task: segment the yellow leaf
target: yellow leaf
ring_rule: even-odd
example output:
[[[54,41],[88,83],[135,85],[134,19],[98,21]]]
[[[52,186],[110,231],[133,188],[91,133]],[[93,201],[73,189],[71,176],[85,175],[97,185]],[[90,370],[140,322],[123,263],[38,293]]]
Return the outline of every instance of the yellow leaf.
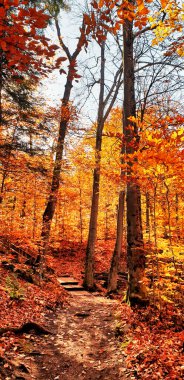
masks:
[[[12,179],[11,178],[7,178],[6,180],[6,184],[13,182],[12,181]]]
[[[172,137],[173,139],[177,138],[177,132],[175,130],[172,134]]]

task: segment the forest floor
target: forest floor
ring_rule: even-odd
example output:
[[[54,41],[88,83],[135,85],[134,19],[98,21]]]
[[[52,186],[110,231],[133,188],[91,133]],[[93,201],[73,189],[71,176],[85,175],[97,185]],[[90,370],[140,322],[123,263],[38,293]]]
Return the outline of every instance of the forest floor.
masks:
[[[14,252],[8,252],[2,245],[0,251],[0,374],[0,380],[87,380],[142,379],[153,380],[172,379],[179,380],[183,378],[184,344],[184,338],[182,320],[182,307],[161,299],[159,305],[153,304],[145,309],[131,308],[122,301],[126,287],[126,278],[122,277],[120,283],[121,290],[114,300],[106,297],[105,282],[104,275],[107,271],[111,254],[111,247],[99,246],[95,264],[95,270],[98,274],[97,283],[97,292],[93,294],[70,296],[58,282],[58,277],[66,274],[75,278],[82,284],[85,248],[65,242],[60,252],[54,250],[45,258],[49,269],[45,279],[40,281],[38,274],[34,272],[24,258]],[[122,274],[125,269],[123,261],[121,266]],[[107,257],[104,261],[104,251]]]
[[[126,368],[124,365],[124,357],[120,345],[115,335],[115,311],[117,307],[117,302],[100,296],[76,296],[69,300],[70,301],[63,311],[59,312],[55,320],[50,322],[50,326],[57,335],[40,338],[36,345],[35,350],[41,352],[34,359],[34,364],[30,373],[32,379],[47,380],[106,380],[125,379],[129,378],[129,374],[126,374]]]

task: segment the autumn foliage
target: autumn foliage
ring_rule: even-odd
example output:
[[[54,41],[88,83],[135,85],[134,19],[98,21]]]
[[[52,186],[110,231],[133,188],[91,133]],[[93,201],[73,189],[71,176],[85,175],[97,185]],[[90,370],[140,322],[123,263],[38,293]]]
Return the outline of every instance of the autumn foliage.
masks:
[[[2,339],[0,358],[19,345],[17,337],[4,334],[2,329],[15,328],[32,320],[44,325],[47,310],[54,312],[66,302],[67,294],[58,284],[57,277],[66,274],[73,275],[81,284],[84,279],[86,244],[88,238],[94,170],[100,175],[98,218],[94,263],[96,289],[106,296],[108,283],[108,275],[117,232],[118,200],[121,190],[127,195],[127,186],[135,186],[141,193],[141,219],[144,244],[142,250],[146,261],[145,276],[142,280],[148,292],[149,304],[140,309],[138,305],[132,308],[121,301],[126,299],[127,279],[127,207],[125,203],[122,217],[123,235],[121,254],[118,270],[118,283],[116,295],[109,294],[120,301],[118,319],[117,336],[121,343],[128,373],[135,379],[182,379],[182,294],[184,222],[183,175],[183,164],[184,118],[179,98],[180,85],[174,94],[167,78],[167,67],[171,65],[180,79],[181,58],[183,54],[182,19],[180,2],[162,0],[157,3],[151,0],[123,1],[105,0],[91,1],[91,12],[82,14],[75,52],[71,53],[60,31],[57,17],[51,18],[47,8],[41,8],[27,0],[0,0],[0,216],[1,220],[0,231],[0,295],[0,332]],[[138,85],[136,89],[136,112],[128,120],[126,128],[122,128],[124,110],[117,93],[116,101],[104,124],[102,135],[102,145],[99,151],[95,148],[97,124],[93,115],[87,120],[77,106],[78,97],[71,96],[75,84],[81,90],[79,106],[90,98],[94,87],[100,83],[98,61],[100,57],[95,57],[94,68],[91,56],[86,55],[82,66],[77,56],[84,50],[87,54],[91,43],[98,48],[115,40],[122,58],[122,27],[127,24],[133,28],[133,38],[136,42],[138,53],[142,60],[140,66],[136,66],[138,59],[135,51],[135,71],[132,75]],[[59,106],[46,94],[44,99],[38,95],[42,79],[47,77],[48,88],[56,74],[65,78],[64,95]],[[50,197],[55,200],[47,238],[43,238],[44,211]],[[56,25],[58,42],[53,44],[46,35],[49,21]],[[163,78],[154,72],[156,64],[160,65],[163,59],[165,64]],[[157,82],[152,93],[146,92],[148,80]],[[141,72],[141,64],[151,68],[148,76],[144,77],[144,66]],[[106,71],[107,83],[104,91],[108,90],[111,78]],[[86,61],[91,75],[90,79],[86,76]],[[155,47],[161,45],[162,51],[160,57]],[[84,90],[84,78],[87,83],[87,96]],[[163,88],[161,81],[167,84],[167,93]],[[93,99],[88,107],[93,113]],[[146,32],[151,33],[148,38],[144,37]],[[117,67],[116,56],[112,62]],[[139,85],[144,87],[139,94]]]
[[[39,30],[45,29],[48,23],[49,16],[41,10],[37,10],[36,8],[28,6],[28,1],[10,1],[2,0],[0,3],[0,36],[1,40],[0,44],[1,52],[1,66],[2,74],[6,75],[6,73],[10,71],[12,75],[20,77],[20,73],[25,74],[28,68],[32,72],[31,76],[35,79],[39,73],[44,75],[49,69],[49,59],[53,57],[55,53],[56,45],[52,45],[49,43],[49,39],[39,33]]]

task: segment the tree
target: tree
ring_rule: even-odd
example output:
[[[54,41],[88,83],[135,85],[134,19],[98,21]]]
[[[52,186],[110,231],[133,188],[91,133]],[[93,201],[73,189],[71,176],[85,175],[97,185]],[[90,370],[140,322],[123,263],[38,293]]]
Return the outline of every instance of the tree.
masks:
[[[55,159],[50,192],[49,198],[47,202],[45,210],[43,214],[43,225],[42,232],[41,236],[45,245],[49,238],[51,224],[54,214],[57,202],[57,196],[59,188],[63,154],[64,143],[67,130],[67,128],[72,117],[71,112],[71,107],[70,98],[74,80],[80,77],[77,73],[77,58],[81,51],[87,43],[85,33],[86,26],[84,16],[80,30],[80,34],[76,48],[74,52],[70,53],[69,49],[65,44],[62,37],[58,20],[56,12],[54,19],[58,38],[61,48],[65,53],[67,57],[62,57],[58,58],[57,63],[58,67],[63,61],[68,60],[68,70],[67,74],[62,68],[59,72],[66,74],[66,79],[65,88],[62,100],[60,116],[58,139],[56,149],[56,155]]]
[[[51,108],[47,109],[47,108],[41,99],[34,97],[34,107],[30,106],[25,109],[21,109],[20,106],[10,100],[6,96],[6,103],[4,96],[3,103],[3,118],[4,122],[1,127],[0,150],[0,154],[1,170],[2,176],[0,190],[0,203],[2,203],[4,195],[4,190],[7,177],[15,170],[18,163],[16,163],[16,154],[19,155],[19,152],[24,152],[29,156],[37,156],[38,158],[44,155],[50,148],[50,144],[51,138],[54,138],[54,129],[57,118],[58,120],[58,115],[55,109]],[[31,167],[30,162],[27,166]]]
[[[127,255],[128,277],[127,301],[131,304],[145,302],[147,298],[144,282],[145,260],[145,254],[144,249],[142,228],[141,211],[140,187],[131,180],[131,163],[129,160],[127,168],[127,246]],[[135,122],[130,121],[130,118],[136,117],[135,85],[134,82],[134,67],[133,44],[133,21],[125,20],[123,25],[124,47],[124,92],[123,115],[123,126],[125,138],[125,149],[127,158],[135,152],[139,141],[138,128]]]
[[[93,289],[94,285],[94,256],[96,239],[97,231],[97,222],[98,214],[100,178],[101,159],[102,139],[102,135],[104,127],[105,122],[117,98],[118,93],[120,87],[122,83],[122,69],[121,64],[116,73],[114,79],[106,94],[105,93],[105,48],[106,44],[104,40],[100,44],[101,55],[100,58],[100,86],[98,106],[97,126],[96,133],[95,156],[95,168],[93,174],[93,188],[91,209],[90,218],[89,231],[86,252],[86,262],[85,271],[84,286],[89,289]]]
[[[126,191],[122,190],[119,192],[118,209],[117,219],[116,236],[116,240],[111,262],[108,280],[108,293],[117,291],[118,269],[119,271],[119,262],[122,251],[123,231],[123,224],[125,205],[125,192]]]
[[[49,16],[45,12],[45,10],[39,10],[35,7],[30,6],[29,2],[21,1],[6,1],[2,0],[0,6],[0,90],[0,122],[2,118],[2,102],[4,93],[6,93],[18,102],[22,100],[22,97],[17,94],[20,90],[20,85],[24,91],[24,96],[26,93],[26,87],[29,93],[30,85],[27,84],[29,80],[36,83],[39,79],[40,75],[46,75],[53,67],[50,63],[50,58],[54,57],[57,46],[49,44],[49,39],[38,31],[45,29],[49,20]]]
[[[165,27],[164,20],[166,16],[169,31],[164,36],[168,36],[174,28],[178,19],[178,14],[173,17],[171,13],[171,8],[167,8],[166,13],[163,13],[163,8],[167,4],[171,5],[173,2],[161,2],[161,8],[155,17],[159,17],[163,14],[162,21],[152,18],[152,24],[147,26],[149,10],[145,5],[143,1],[137,1],[137,5],[134,0],[126,1],[119,5],[112,1],[110,3],[105,0],[99,1],[99,7],[108,6],[112,9],[116,6],[118,7],[118,15],[120,19],[120,24],[123,23],[123,34],[124,74],[124,92],[123,115],[123,130],[125,138],[125,149],[127,164],[127,197],[126,201],[127,207],[127,251],[128,277],[128,281],[127,300],[130,304],[147,302],[146,288],[144,284],[145,255],[142,230],[141,211],[141,202],[139,185],[134,182],[132,178],[132,162],[131,158],[137,150],[139,145],[139,132],[136,120],[135,80],[134,57],[133,45],[135,36],[139,36],[147,31],[155,30],[158,41],[161,35],[160,30]],[[133,31],[133,24],[139,29],[135,34]],[[120,27],[117,21],[115,29]]]
[[[182,68],[181,60],[176,56],[165,56],[165,52],[167,47],[167,43],[163,44],[163,46],[159,47],[155,50],[155,47],[150,45],[150,37],[145,31],[144,33],[134,32],[134,62],[135,84],[136,106],[136,114],[141,123],[143,121],[146,108],[155,103],[161,101],[161,95],[169,93],[175,92],[182,88],[182,82],[181,78]],[[117,225],[117,231],[116,242],[111,264],[108,289],[110,291],[117,291],[118,256],[120,258],[121,248],[121,239],[123,226],[122,221],[123,219],[122,214]],[[149,194],[147,193],[147,228],[149,231],[149,213],[148,200]],[[120,196],[119,205],[119,211],[122,207],[124,194],[120,192]],[[122,156],[125,152],[125,147],[122,141]],[[141,128],[138,128],[140,133]],[[159,106],[163,107],[163,104]],[[118,245],[120,249],[117,249]]]

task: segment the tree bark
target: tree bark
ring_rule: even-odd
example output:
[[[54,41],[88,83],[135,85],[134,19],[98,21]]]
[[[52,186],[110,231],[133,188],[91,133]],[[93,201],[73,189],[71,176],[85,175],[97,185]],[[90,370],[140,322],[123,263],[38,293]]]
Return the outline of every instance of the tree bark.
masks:
[[[60,181],[61,168],[63,155],[64,142],[66,134],[68,123],[70,119],[69,104],[70,97],[72,86],[72,61],[70,61],[70,64],[66,82],[64,94],[61,107],[61,118],[60,122],[58,139],[56,149],[56,155],[53,172],[52,178],[51,189],[49,197],[43,216],[43,223],[41,236],[44,242],[48,241],[50,233],[51,224],[54,214],[57,202],[57,197]]]
[[[105,209],[105,232],[104,237],[105,241],[107,241],[109,236],[108,225],[108,210],[109,200],[106,204]]]
[[[2,49],[0,49],[0,129],[2,126],[2,89],[3,85],[2,74]]]
[[[85,27],[84,16],[83,18],[82,25],[80,29],[80,34],[76,48],[73,54],[71,54],[68,48],[63,41],[61,34],[59,25],[57,17],[55,19],[55,25],[57,32],[58,39],[61,47],[64,51],[67,57],[69,62],[67,78],[63,97],[61,107],[61,117],[60,122],[58,139],[56,149],[56,156],[54,164],[51,187],[49,198],[43,215],[43,220],[41,236],[43,242],[43,246],[46,246],[50,233],[51,224],[55,211],[57,203],[57,197],[60,183],[60,179],[62,160],[63,156],[64,142],[69,121],[71,116],[70,113],[70,109],[69,105],[71,92],[73,85],[73,81],[75,77],[75,66],[76,60],[81,51],[85,44]]]
[[[11,155],[13,147],[14,139],[15,138],[16,126],[13,130],[12,139],[11,137],[11,142],[9,142],[8,147],[5,153],[6,153],[6,162],[4,164],[2,179],[2,181],[0,187],[0,206],[3,201],[4,192],[5,182],[6,179],[8,175],[9,171],[9,167]]]
[[[149,233],[150,236],[150,201],[149,194],[150,193],[146,192],[146,233]]]
[[[105,43],[104,40],[101,44],[101,62],[100,85],[99,104],[98,109],[97,128],[95,149],[96,151],[95,164],[95,168],[93,174],[93,187],[90,220],[88,237],[86,253],[85,273],[84,282],[83,284],[85,288],[93,290],[94,286],[94,255],[96,239],[97,231],[97,223],[98,211],[99,197],[100,175],[101,156],[102,138],[102,133],[104,125],[104,95],[105,73]]]
[[[82,201],[82,196],[81,181],[80,176],[79,178],[79,201],[80,199],[79,204],[79,209],[80,225],[80,242],[82,245],[83,241],[83,215],[81,214],[83,214],[82,210],[83,212]]]
[[[177,192],[176,191],[175,200],[175,210],[176,214],[175,218],[176,224],[176,231],[177,241],[180,237],[179,224],[179,196]]]
[[[119,262],[122,250],[123,229],[124,203],[125,205],[125,191],[120,191],[119,198],[118,210],[117,223],[117,228],[116,241],[114,250],[111,262],[111,264],[108,281],[108,293],[117,291],[117,287],[118,273]]]
[[[90,217],[89,230],[86,253],[85,274],[84,280],[83,284],[85,288],[93,290],[94,286],[94,259],[95,247],[97,232],[97,225],[98,211],[99,197],[100,175],[101,155],[102,139],[102,135],[104,124],[113,106],[118,94],[119,89],[122,83],[122,66],[121,64],[115,75],[112,85],[109,90],[104,100],[105,80],[105,41],[102,41],[101,46],[101,61],[100,84],[100,90],[98,108],[97,126],[96,141],[95,150],[96,148],[96,159],[95,168],[93,174],[93,188],[92,197],[91,212]]]
[[[37,186],[36,177],[35,175],[34,184],[34,191],[33,206],[33,228],[32,235],[34,241],[35,239],[36,234],[37,220],[37,212],[36,214],[37,206]]]
[[[131,305],[138,304],[143,304],[147,303],[147,297],[146,288],[144,284],[145,266],[145,256],[142,231],[141,208],[141,196],[139,187],[131,178],[131,169],[132,163],[128,161],[127,178],[127,197],[126,201],[127,207],[127,255],[128,277],[127,302]],[[124,64],[124,91],[123,122],[124,134],[125,136],[126,154],[131,156],[137,149],[139,140],[137,124],[129,120],[130,116],[136,117],[135,87],[134,78],[134,67],[133,44],[133,22],[126,20],[123,27]]]
[[[121,254],[122,249],[123,231],[123,219],[124,215],[125,197],[125,190],[121,190],[119,193],[118,210],[117,222],[116,235],[116,239],[115,246],[111,262],[110,270],[108,280],[108,293],[116,292],[117,290],[118,272],[119,262]],[[125,145],[123,142],[122,144],[121,150],[122,158],[125,153]],[[125,175],[125,172],[124,172],[121,167],[121,171],[120,175],[121,183],[123,180],[123,175]],[[121,164],[123,163],[123,159],[121,159]],[[123,127],[123,131],[124,133],[124,129]]]

